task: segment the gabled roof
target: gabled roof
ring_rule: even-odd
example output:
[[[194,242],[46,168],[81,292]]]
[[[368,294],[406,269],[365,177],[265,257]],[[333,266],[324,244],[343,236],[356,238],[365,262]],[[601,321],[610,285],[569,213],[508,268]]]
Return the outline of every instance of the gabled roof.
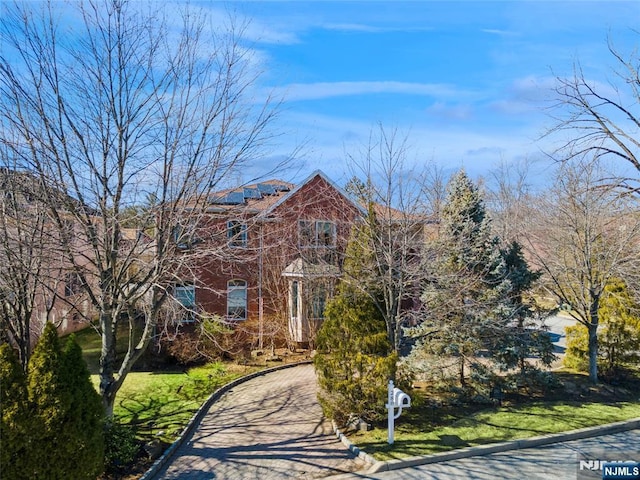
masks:
[[[226,211],[243,211],[255,213],[260,213],[269,209],[271,205],[290,192],[296,186],[292,184],[281,180],[274,179],[215,192],[209,195],[209,210]]]
[[[339,277],[341,274],[339,267],[327,263],[317,264],[301,259],[303,258],[298,257],[282,271],[282,276],[297,278],[312,278],[335,277]]]
[[[346,192],[332,181],[321,170],[316,170],[300,184],[296,185],[280,180],[275,179],[231,189],[228,189],[213,193],[209,197],[210,209],[221,211],[244,211],[266,216],[293,196],[301,189],[317,177],[321,178],[334,189],[361,214],[366,214],[366,209],[352,200]]]
[[[348,202],[357,210],[364,215],[366,214],[366,210],[360,205],[352,200],[348,194],[343,189],[338,186],[320,170],[316,170],[306,179],[287,194],[280,198],[267,209],[264,213],[269,214],[276,208],[286,201],[292,196],[315,178],[320,177],[340,194]]]

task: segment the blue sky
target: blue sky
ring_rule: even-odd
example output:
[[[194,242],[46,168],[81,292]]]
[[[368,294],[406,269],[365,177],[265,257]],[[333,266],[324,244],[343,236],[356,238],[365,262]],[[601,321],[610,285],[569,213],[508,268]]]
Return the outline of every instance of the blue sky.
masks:
[[[299,179],[319,167],[341,185],[351,176],[345,164],[345,152],[356,154],[379,122],[387,129],[396,128],[407,137],[411,150],[408,163],[434,162],[452,170],[463,166],[474,176],[485,174],[498,162],[542,158],[551,149],[550,140],[538,138],[553,123],[546,112],[555,76],[571,75],[574,62],[579,59],[588,78],[602,83],[613,77],[607,38],[623,53],[630,53],[637,45],[640,34],[633,32],[640,20],[640,2],[553,1],[477,1],[347,2],[237,1],[231,7],[251,20],[248,38],[264,71],[259,87],[274,91],[285,98],[284,110],[278,126],[284,134],[273,154],[289,152],[296,144],[306,144],[291,175]],[[204,3],[215,9],[222,3]]]

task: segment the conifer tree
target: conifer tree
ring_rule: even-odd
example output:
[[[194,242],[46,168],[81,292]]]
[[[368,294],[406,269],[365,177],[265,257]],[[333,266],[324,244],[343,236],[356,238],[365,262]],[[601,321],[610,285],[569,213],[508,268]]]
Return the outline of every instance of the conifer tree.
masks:
[[[433,254],[425,259],[424,265],[426,282],[421,299],[425,308],[424,322],[410,332],[419,339],[413,350],[415,360],[425,353],[439,357],[453,358],[457,367],[459,384],[465,386],[469,366],[474,366],[477,374],[485,374],[482,365],[474,360],[479,352],[484,349],[493,360],[499,347],[494,340],[504,334],[514,316],[514,307],[509,300],[512,288],[505,261],[500,251],[498,238],[492,235],[490,223],[481,194],[463,170],[449,181],[447,199],[442,211],[440,230],[432,245]]]
[[[522,247],[517,241],[513,241],[502,250],[502,256],[506,264],[507,276],[511,283],[511,289],[507,300],[512,308],[514,319],[512,328],[506,329],[503,334],[495,337],[493,349],[496,353],[495,357],[501,369],[508,370],[517,367],[519,371],[516,375],[522,380],[538,369],[527,361],[528,358],[537,357],[543,366],[549,366],[555,358],[553,351],[553,345],[549,336],[543,329],[539,328],[542,318],[549,316],[549,311],[539,307],[531,297],[527,297],[527,293],[541,276],[541,272],[531,270],[524,256]]]
[[[30,478],[65,479],[65,464],[74,460],[68,454],[65,443],[68,438],[66,424],[71,407],[72,395],[64,374],[65,361],[55,326],[48,322],[34,350],[28,365],[28,380],[27,389],[33,424],[31,432],[31,443],[29,449]]]
[[[28,399],[31,416],[30,442],[28,448],[29,467],[24,478],[69,479],[95,479],[102,471],[104,465],[103,428],[104,409],[100,398],[93,386],[79,346],[74,338],[69,338],[63,350],[54,325],[49,323],[45,327],[29,362],[27,387]]]
[[[6,480],[25,478],[25,462],[28,458],[27,450],[28,446],[29,420],[27,404],[26,378],[19,361],[13,349],[8,343],[0,344],[0,477]]]
[[[327,304],[325,311],[325,320],[317,336],[317,354],[314,361],[320,387],[318,397],[326,415],[343,425],[352,415],[371,421],[380,418],[384,411],[387,381],[395,376],[397,357],[388,338],[385,319],[372,298],[376,291],[365,292],[351,282],[359,273],[366,271],[367,260],[372,256],[366,250],[366,242],[361,240],[367,236],[366,224],[355,228],[348,246],[344,268],[351,281],[339,283],[337,294]]]
[[[64,356],[63,380],[71,391],[71,401],[65,425],[67,440],[65,446],[68,456],[67,466],[66,473],[68,478],[94,480],[102,472],[104,464],[104,409],[101,398],[92,384],[89,371],[82,355],[82,350],[72,334],[68,339],[63,352]]]

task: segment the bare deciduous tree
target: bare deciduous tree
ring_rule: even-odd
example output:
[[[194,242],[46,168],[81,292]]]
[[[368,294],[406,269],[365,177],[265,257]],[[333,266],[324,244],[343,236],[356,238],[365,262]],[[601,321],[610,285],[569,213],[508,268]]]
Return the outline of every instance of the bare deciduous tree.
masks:
[[[533,193],[533,189],[530,178],[531,161],[525,160],[520,162],[510,163],[503,161],[492,172],[488,183],[487,202],[491,212],[494,230],[503,243],[507,244],[515,240],[520,242],[527,233],[529,217],[528,209]]]
[[[61,266],[51,253],[52,240],[47,227],[46,207],[37,200],[39,188],[33,177],[9,168],[11,163],[3,154],[0,178],[0,330],[7,340],[17,348],[22,367],[25,372],[34,341],[40,334],[44,325],[41,321],[38,310],[48,312],[52,308],[56,283],[55,278],[61,275]]]
[[[372,265],[363,268],[371,268],[370,272],[360,272],[352,279],[343,279],[370,294],[385,319],[388,338],[395,351],[400,349],[403,328],[413,323],[413,301],[419,297],[418,287],[421,274],[420,261],[425,238],[425,227],[429,220],[423,194],[426,187],[424,173],[408,168],[407,158],[409,151],[406,138],[402,138],[396,129],[388,130],[380,126],[378,132],[372,135],[361,153],[349,155],[350,164],[356,179],[363,178],[360,182],[353,179],[348,189],[356,193],[366,210],[367,233],[365,237],[368,244],[364,248],[372,257]]]
[[[220,187],[228,175],[249,164],[273,136],[268,131],[277,110],[269,99],[259,102],[250,94],[258,75],[249,49],[241,43],[243,27],[232,18],[227,26],[216,29],[204,12],[187,6],[171,7],[121,0],[96,0],[68,5],[60,2],[4,4],[0,30],[3,51],[0,57],[0,109],[4,146],[46,185],[48,213],[62,239],[58,252],[71,266],[91,302],[101,335],[100,390],[107,412],[111,415],[115,396],[130,369],[150,343],[164,302],[185,277],[196,278],[198,258],[215,256],[216,252],[190,247],[200,239],[194,238],[195,227],[207,210],[210,190]],[[129,335],[127,352],[122,360],[116,357],[117,327],[123,323],[133,330],[136,321],[142,319],[143,326],[140,335]],[[66,192],[74,201],[61,198],[52,192]]]
[[[598,382],[597,358],[598,342],[597,333],[599,322],[598,309],[605,287],[613,277],[630,278],[637,275],[640,252],[640,219],[637,208],[636,198],[630,195],[621,195],[613,186],[604,184],[601,179],[609,177],[597,160],[586,161],[575,158],[559,167],[555,184],[536,206],[535,226],[526,237],[525,244],[533,260],[534,265],[543,271],[544,286],[560,303],[569,306],[569,314],[589,330],[589,374],[592,382]]]
[[[559,134],[561,142],[560,150],[569,158],[589,156],[596,158],[604,157],[622,162],[640,172],[640,140],[636,134],[640,125],[640,113],[637,108],[640,103],[640,56],[637,49],[626,56],[609,43],[609,50],[617,66],[612,72],[614,77],[607,84],[588,79],[580,63],[575,63],[573,76],[566,78],[557,78],[556,92],[558,99],[554,109],[557,121],[548,134]],[[636,177],[615,178],[620,187],[637,193],[639,189]]]

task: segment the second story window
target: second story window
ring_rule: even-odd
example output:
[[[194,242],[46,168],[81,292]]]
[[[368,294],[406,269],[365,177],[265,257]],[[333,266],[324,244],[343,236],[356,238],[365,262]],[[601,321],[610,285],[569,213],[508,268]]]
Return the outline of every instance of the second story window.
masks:
[[[299,243],[299,247],[335,247],[336,243],[336,230],[334,222],[324,221],[320,221],[300,220],[298,225]]]
[[[316,221],[316,245],[319,247],[334,247],[336,243],[336,235],[335,226],[332,222],[322,221]]]
[[[227,221],[227,233],[228,245],[231,247],[246,247],[248,238],[247,231],[247,227],[246,223],[239,221],[235,220]]]
[[[65,276],[64,293],[65,297],[68,297],[76,295],[80,293],[82,289],[82,281],[80,275],[76,273],[70,273]]]
[[[172,239],[177,246],[181,250],[186,250],[194,246],[195,243],[197,243],[195,236],[195,223],[188,221],[187,222],[178,224],[172,228],[171,235]]]

